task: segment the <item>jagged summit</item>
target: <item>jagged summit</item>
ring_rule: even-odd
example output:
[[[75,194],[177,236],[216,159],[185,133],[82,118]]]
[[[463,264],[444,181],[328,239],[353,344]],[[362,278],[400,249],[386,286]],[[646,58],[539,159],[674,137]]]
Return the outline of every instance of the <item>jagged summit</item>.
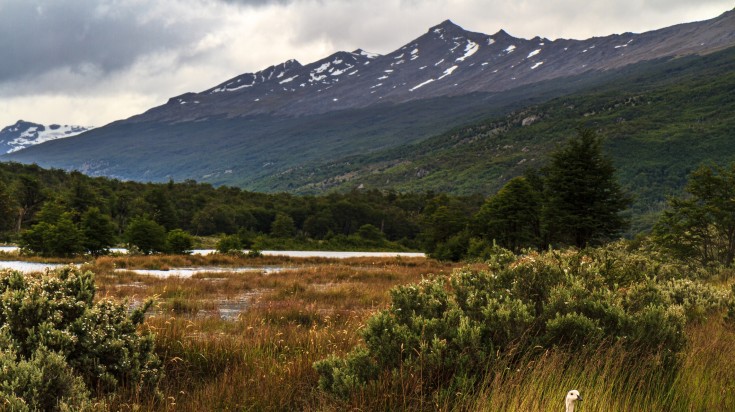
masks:
[[[440,23],[430,28],[429,28],[428,32],[434,32],[438,30],[460,30],[464,31],[464,29],[460,26],[453,22],[449,19],[447,19]]]
[[[497,39],[495,40],[501,39],[515,39],[517,38],[513,36],[503,29],[501,29],[490,37]]]

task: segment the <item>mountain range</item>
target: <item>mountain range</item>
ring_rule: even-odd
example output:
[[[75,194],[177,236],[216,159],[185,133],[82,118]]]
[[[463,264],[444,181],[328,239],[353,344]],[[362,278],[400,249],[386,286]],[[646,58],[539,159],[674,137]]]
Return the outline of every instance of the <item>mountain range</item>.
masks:
[[[652,108],[651,119],[639,121],[643,131],[664,126],[657,117],[665,110],[693,110],[703,125],[716,117],[717,134],[731,121],[733,112],[718,111],[731,105],[735,10],[710,20],[678,25],[640,34],[626,33],[580,40],[519,39],[501,30],[491,35],[467,31],[447,20],[391,53],[379,55],[360,50],[337,53],[307,65],[291,60],[255,73],[242,74],[203,91],[172,97],[166,104],[73,137],[48,142],[4,155],[1,159],[83,171],[88,174],[147,181],[194,180],[255,190],[315,193],[336,189],[379,188],[489,192],[529,165],[537,164],[561,137],[582,123],[599,129],[620,159],[636,158],[635,150],[644,146],[647,153],[656,153],[656,143],[666,148],[666,139],[627,146],[619,142],[634,140],[624,126]],[[694,131],[690,123],[679,125],[680,119],[670,117],[671,123]],[[684,94],[681,84],[700,88]],[[696,108],[701,100],[718,107]],[[705,158],[696,158],[685,169],[690,169]],[[661,197],[681,180],[664,187]]]
[[[187,93],[170,99],[168,103],[134,117],[129,121],[194,121],[219,116],[235,117],[261,114],[303,116],[388,103],[396,104],[436,97],[465,95],[476,92],[500,92],[545,80],[576,76],[584,73],[611,70],[641,61],[711,51],[735,44],[735,12],[729,12],[717,19],[705,22],[684,24],[642,34],[627,33],[583,40],[551,40],[538,37],[528,40],[514,37],[502,30],[492,35],[470,32],[448,20],[430,29],[423,35],[387,55],[372,54],[359,49],[353,52],[339,52],[305,66],[294,60],[270,67],[260,72],[243,74],[200,93]]]

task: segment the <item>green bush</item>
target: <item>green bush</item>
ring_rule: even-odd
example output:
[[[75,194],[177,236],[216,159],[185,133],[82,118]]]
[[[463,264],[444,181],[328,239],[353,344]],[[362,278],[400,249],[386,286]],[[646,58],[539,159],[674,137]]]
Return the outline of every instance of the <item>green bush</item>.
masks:
[[[466,259],[473,261],[483,261],[489,263],[492,268],[500,267],[508,264],[516,259],[516,255],[511,251],[500,246],[495,241],[489,242],[489,241],[477,238],[470,238]]]
[[[573,312],[565,314],[556,313],[555,317],[547,321],[545,325],[546,332],[544,335],[546,345],[552,345],[557,344],[568,345],[575,348],[580,347],[587,343],[596,343],[602,340],[604,336],[604,332],[598,321],[581,314]]]
[[[433,388],[462,387],[481,378],[497,355],[513,350],[525,351],[555,347],[574,349],[619,341],[633,353],[661,355],[664,361],[674,364],[677,354],[685,345],[684,327],[688,321],[694,321],[725,308],[732,299],[697,280],[683,279],[686,269],[671,267],[618,245],[595,250],[533,253],[510,260],[505,253],[494,253],[498,258],[491,262],[488,270],[457,269],[450,277],[438,277],[413,285],[399,286],[391,291],[392,305],[369,319],[362,333],[365,344],[344,357],[331,357],[315,364],[322,389],[339,396],[347,396],[355,388],[380,376],[395,376],[398,370],[422,377],[421,384]]]
[[[33,354],[30,359],[18,358],[17,354],[10,349],[0,350],[0,395],[3,399],[3,409],[13,411],[39,411],[77,410],[91,409],[90,394],[81,377],[77,376],[62,355],[40,346]],[[7,343],[8,336],[3,333],[3,337]]]
[[[334,356],[322,361],[316,362],[314,366],[320,376],[319,385],[323,389],[328,390],[341,397],[347,397],[351,391],[359,388],[369,380],[373,379],[378,376],[379,371],[378,367],[367,349],[363,347],[356,348],[344,359]]]
[[[227,235],[218,240],[216,247],[217,252],[225,254],[230,253],[242,253],[242,245],[239,236],[235,235]]]
[[[152,220],[147,217],[139,217],[133,219],[128,225],[125,233],[125,237],[130,249],[136,249],[147,255],[153,253],[166,251],[166,231],[165,227]]]
[[[129,313],[126,305],[106,300],[94,303],[95,289],[94,274],[67,267],[46,275],[27,275],[11,270],[0,271],[0,339],[4,342],[3,363],[11,366],[1,372],[13,377],[10,386],[0,384],[0,391],[24,400],[31,410],[49,410],[51,397],[60,401],[68,397],[75,405],[84,387],[104,392],[113,391],[123,384],[155,391],[161,376],[160,361],[154,352],[153,337],[150,333],[137,331],[151,302]],[[65,382],[54,383],[53,379],[39,379],[45,374],[52,374]],[[22,383],[12,383],[13,378]]]
[[[20,246],[24,250],[40,254],[43,256],[72,256],[80,253],[84,251],[84,235],[77,226],[73,223],[71,213],[64,213],[52,222],[42,221],[27,230],[22,232],[20,238]]]
[[[194,243],[194,238],[188,233],[180,229],[174,229],[167,234],[167,243],[169,252],[176,254],[191,254]]]
[[[253,248],[249,250],[248,251],[246,256],[249,258],[258,258],[263,256],[262,252],[258,249]]]
[[[728,294],[722,291],[717,287],[693,281],[689,279],[674,279],[661,283],[661,290],[668,298],[672,304],[680,306],[689,321],[703,320],[710,313],[718,309],[723,307],[727,304]]]

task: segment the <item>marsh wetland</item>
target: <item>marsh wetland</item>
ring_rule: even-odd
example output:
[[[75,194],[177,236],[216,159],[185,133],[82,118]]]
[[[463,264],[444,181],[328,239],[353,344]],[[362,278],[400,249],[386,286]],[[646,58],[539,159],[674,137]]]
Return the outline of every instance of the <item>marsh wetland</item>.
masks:
[[[215,254],[203,255],[107,256],[76,265],[95,274],[97,299],[111,298],[117,301],[126,301],[132,309],[152,297],[156,302],[148,312],[145,325],[155,333],[158,354],[164,361],[165,376],[160,384],[164,400],[151,397],[140,399],[124,390],[109,398],[102,410],[282,410],[321,409],[329,398],[321,394],[316,384],[319,377],[311,364],[334,353],[345,353],[359,341],[359,331],[366,319],[377,310],[385,308],[389,301],[388,289],[396,285],[418,282],[431,274],[449,274],[457,265],[419,257],[297,258],[282,256],[247,257]],[[182,268],[202,268],[195,272],[181,272]],[[58,258],[53,265],[64,264]]]
[[[731,390],[735,385],[735,372],[727,366],[735,352],[735,330],[722,321],[721,310],[700,316],[683,330],[688,345],[676,356],[678,367],[663,374],[661,367],[666,360],[661,352],[643,356],[620,340],[580,347],[574,352],[564,347],[515,352],[511,346],[497,356],[481,381],[471,385],[469,393],[456,386],[432,391],[429,375],[421,377],[422,368],[386,372],[345,397],[335,396],[319,388],[319,375],[313,364],[333,356],[347,356],[353,349],[364,345],[365,330],[374,315],[397,304],[391,290],[398,286],[421,285],[421,280],[449,278],[460,273],[481,273],[489,269],[489,263],[449,263],[426,258],[384,257],[335,259],[211,254],[205,255],[106,256],[79,263],[81,270],[95,272],[96,300],[111,298],[135,309],[148,299],[155,299],[142,327],[155,333],[156,352],[163,363],[164,374],[159,386],[160,396],[147,395],[129,387],[98,397],[93,410],[155,410],[188,411],[217,410],[447,410],[545,411],[556,394],[578,386],[586,398],[581,410],[618,410],[636,404],[643,410],[698,410],[698,406],[729,407],[735,404]],[[160,276],[149,273],[175,273],[182,268],[209,268],[182,276]],[[707,282],[725,293],[732,279],[728,276]],[[509,267],[549,258],[542,255],[532,255],[513,262]]]

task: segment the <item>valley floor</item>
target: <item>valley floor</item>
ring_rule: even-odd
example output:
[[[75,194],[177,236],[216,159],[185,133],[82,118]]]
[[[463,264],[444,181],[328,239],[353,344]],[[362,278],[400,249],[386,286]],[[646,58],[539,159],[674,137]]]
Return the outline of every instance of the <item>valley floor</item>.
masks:
[[[156,333],[157,351],[165,363],[165,376],[161,384],[163,398],[139,397],[124,389],[108,399],[105,410],[165,410],[188,411],[217,410],[439,410],[536,411],[561,410],[564,392],[575,387],[584,395],[583,411],[733,410],[735,406],[735,331],[716,315],[686,328],[689,344],[680,357],[682,367],[673,373],[662,373],[661,358],[653,357],[631,362],[630,354],[614,344],[574,354],[556,348],[514,359],[512,355],[490,367],[485,382],[472,392],[460,392],[450,388],[436,393],[424,394],[417,376],[403,375],[369,384],[346,399],[334,398],[319,390],[313,363],[333,355],[343,355],[362,342],[360,333],[369,317],[390,304],[389,288],[435,275],[446,275],[462,265],[421,258],[364,258],[342,259],[269,257],[249,258],[215,255],[209,256],[103,257],[83,266],[95,272],[99,296],[128,300],[133,306],[152,296],[158,301],[145,323]],[[189,266],[254,267],[264,269],[247,273],[219,272],[197,274],[189,278],[163,278],[137,274],[126,269],[164,269]],[[472,264],[473,269],[486,269],[486,264]],[[265,269],[276,266],[286,270],[270,271]]]

